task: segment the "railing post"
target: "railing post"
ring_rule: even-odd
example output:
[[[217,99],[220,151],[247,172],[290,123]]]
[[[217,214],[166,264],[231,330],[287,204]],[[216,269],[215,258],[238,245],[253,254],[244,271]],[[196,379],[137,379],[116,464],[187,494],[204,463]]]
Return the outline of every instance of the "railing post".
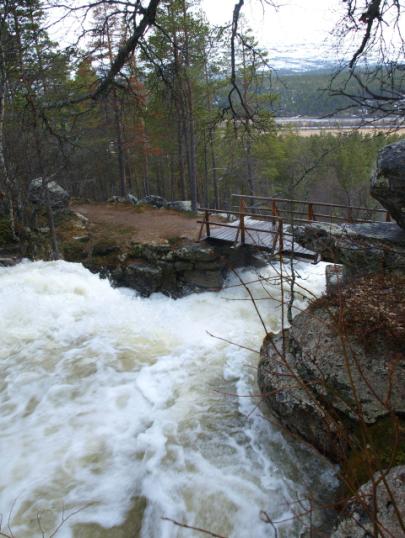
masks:
[[[309,221],[313,221],[315,220],[314,215],[313,205],[314,204],[310,203],[308,205],[308,219]]]
[[[205,211],[206,231],[206,236],[209,237],[210,237],[210,232],[209,215],[209,211]]]
[[[245,224],[244,219],[245,207],[245,203],[243,198],[241,198],[240,201],[240,222],[241,244],[244,245],[245,243]]]
[[[277,217],[278,213],[277,206],[275,201],[273,198],[272,203],[272,215],[273,217]],[[273,218],[273,226],[274,226],[276,222],[275,218]]]
[[[348,207],[348,222],[351,223],[353,222],[353,212],[351,207]]]
[[[391,216],[389,210],[388,212],[387,210],[386,215],[385,221],[387,222],[391,222]]]
[[[283,227],[283,222],[280,218],[279,223],[279,251],[281,256],[284,250],[284,246]]]

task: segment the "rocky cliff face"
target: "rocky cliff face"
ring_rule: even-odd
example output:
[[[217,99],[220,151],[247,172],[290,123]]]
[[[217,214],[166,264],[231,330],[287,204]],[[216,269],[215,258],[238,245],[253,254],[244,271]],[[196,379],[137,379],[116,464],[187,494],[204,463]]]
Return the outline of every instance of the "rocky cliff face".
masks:
[[[401,477],[404,472],[405,450],[405,275],[369,275],[335,288],[331,295],[319,299],[294,319],[290,328],[277,335],[269,334],[263,343],[258,370],[258,382],[263,399],[271,411],[288,430],[298,435],[341,466],[344,490],[352,496],[333,538],[364,538],[373,536],[375,522],[392,530],[393,534],[381,532],[381,536],[398,536],[399,522],[387,489],[383,483],[378,494],[378,513],[374,512],[372,502],[367,498],[364,504],[361,499],[369,495],[369,485],[362,488],[354,495],[355,490],[369,479],[375,471],[402,464]],[[398,477],[393,478],[392,487],[400,488],[402,517],[405,522],[405,482]]]
[[[291,328],[276,336],[270,335],[263,344],[258,372],[258,382],[264,399],[271,409],[289,429],[301,436],[335,461],[341,460],[347,452],[358,423],[373,424],[393,411],[398,414],[405,414],[405,360],[394,349],[388,351],[384,334],[375,334],[371,346],[367,348],[357,334],[349,334],[343,326],[339,326],[339,309],[335,306],[320,306],[299,314],[294,320]]]
[[[405,139],[398,142],[387,146],[380,151],[377,161],[377,165],[375,173],[372,178],[370,191],[372,196],[380,202],[390,213],[400,227],[405,229]]]

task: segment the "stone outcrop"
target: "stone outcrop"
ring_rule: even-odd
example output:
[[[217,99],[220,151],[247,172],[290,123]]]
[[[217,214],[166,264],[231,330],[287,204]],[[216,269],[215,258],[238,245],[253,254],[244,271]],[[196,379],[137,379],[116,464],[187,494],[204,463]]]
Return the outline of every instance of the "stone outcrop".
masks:
[[[359,403],[365,424],[373,424],[393,410],[399,414],[405,414],[405,364],[403,360],[396,363],[395,355],[387,353],[385,336],[376,334],[371,347],[367,350],[355,334],[346,334],[343,339],[339,334],[336,307],[319,307],[300,313],[294,320],[291,327],[282,334],[269,336],[263,343],[258,371],[258,383],[264,400],[287,428],[296,433],[334,460],[339,460],[346,452],[351,440],[351,435],[359,421]],[[390,394],[388,406],[384,404]]]
[[[63,253],[65,261],[80,262],[89,269],[111,279],[115,285],[133,288],[145,296],[158,292],[177,298],[195,292],[221,290],[229,268],[252,264],[260,265],[261,260],[255,257],[254,251],[248,248],[235,249],[228,246],[215,247],[205,243],[194,243],[185,241],[172,246],[168,241],[157,243],[119,243],[110,239],[93,239],[90,234],[82,232],[63,243]]]
[[[391,271],[405,271],[405,232],[394,223],[341,224],[334,224],[312,223],[307,225],[294,227],[293,232],[295,241],[302,246],[321,255],[323,260],[344,265],[348,275],[362,275],[386,270]]]
[[[405,229],[405,138],[396,143],[385,146],[379,153],[377,161],[377,167],[371,181],[371,195],[382,204],[401,227]]]
[[[397,466],[388,471],[374,473],[373,479],[362,486],[354,497],[350,499],[331,538],[368,538],[375,535],[375,524],[378,529],[378,537],[387,538],[405,536],[405,466]],[[384,474],[384,481],[381,479]]]
[[[195,244],[189,244],[176,247],[158,244],[133,244],[126,254],[126,260],[115,268],[111,273],[112,277],[119,285],[127,286],[137,289],[142,295],[147,296],[155,292],[161,292],[174,297],[178,297],[194,291],[218,290],[222,287],[227,271],[227,260],[218,250],[207,245]]]
[[[48,194],[50,206],[55,210],[60,210],[68,207],[70,197],[69,193],[65,190],[55,181],[49,181],[49,179],[45,179],[45,187],[43,184],[43,179],[40,177],[31,181],[28,192],[28,197],[31,203],[38,206],[46,207],[47,203],[46,199],[47,197],[46,190]]]

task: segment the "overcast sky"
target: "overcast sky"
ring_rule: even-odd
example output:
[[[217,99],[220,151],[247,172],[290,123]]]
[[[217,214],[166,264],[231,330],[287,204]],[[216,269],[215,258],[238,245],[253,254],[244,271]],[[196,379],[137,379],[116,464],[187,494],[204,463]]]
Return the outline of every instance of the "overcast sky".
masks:
[[[259,0],[246,0],[243,10],[261,45],[269,49],[291,47],[297,44],[307,43],[312,44],[321,44],[328,38],[328,34],[339,19],[344,4],[339,0],[275,0],[281,6],[277,11],[267,5],[264,11]],[[205,11],[210,22],[220,24],[230,20],[236,0],[202,0],[202,6]],[[299,49],[296,53],[299,57]]]

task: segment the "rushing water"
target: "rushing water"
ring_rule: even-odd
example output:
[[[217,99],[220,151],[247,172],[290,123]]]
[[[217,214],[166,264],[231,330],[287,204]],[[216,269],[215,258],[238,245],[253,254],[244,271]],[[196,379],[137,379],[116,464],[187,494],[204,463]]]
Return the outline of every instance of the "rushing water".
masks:
[[[162,518],[168,518],[236,538],[274,537],[274,529],[259,513],[264,510],[277,525],[279,536],[298,537],[304,524],[293,517],[307,506],[301,500],[310,492],[325,493],[334,481],[332,470],[304,447],[284,436],[260,411],[255,382],[258,354],[207,334],[258,350],[265,332],[243,287],[234,287],[236,278],[221,293],[205,293],[174,300],[157,294],[145,300],[129,290],[114,288],[79,265],[62,262],[38,262],[0,269],[0,509],[5,533],[9,526],[17,538],[30,538],[51,535],[63,518],[67,519],[55,536],[59,538],[143,537],[152,538],[201,536],[197,531],[183,529]],[[261,283],[250,286],[256,297],[267,299],[257,302],[269,330],[277,330],[280,324],[279,287],[273,283],[266,287],[276,299],[271,301]],[[324,286],[324,267],[300,263],[301,283],[318,294]],[[247,270],[241,273],[245,281],[257,280],[257,274]],[[266,276],[275,276],[271,267],[260,272]]]

